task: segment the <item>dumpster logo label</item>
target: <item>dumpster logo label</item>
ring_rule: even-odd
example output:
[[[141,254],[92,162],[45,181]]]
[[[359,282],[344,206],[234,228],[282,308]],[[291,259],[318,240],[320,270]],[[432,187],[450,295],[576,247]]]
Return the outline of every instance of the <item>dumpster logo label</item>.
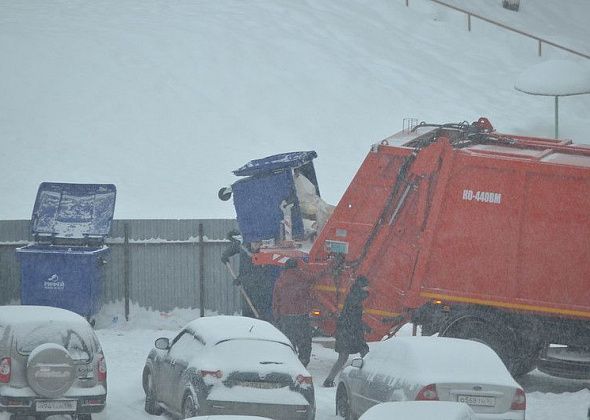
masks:
[[[63,281],[59,281],[59,278],[57,274],[54,274],[46,280],[44,282],[44,289],[51,290],[64,290],[65,283]]]
[[[502,195],[501,193],[476,191],[465,189],[462,196],[463,200],[495,204],[501,204]]]

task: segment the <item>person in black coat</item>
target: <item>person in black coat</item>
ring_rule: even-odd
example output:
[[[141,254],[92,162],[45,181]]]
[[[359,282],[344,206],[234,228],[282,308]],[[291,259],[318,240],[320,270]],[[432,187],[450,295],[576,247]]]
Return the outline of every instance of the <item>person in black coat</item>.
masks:
[[[335,351],[340,355],[323,384],[324,387],[333,387],[335,378],[347,361],[350,354],[360,353],[361,357],[367,354],[369,349],[364,337],[365,332],[367,328],[362,321],[363,309],[363,302],[368,296],[369,291],[367,278],[363,276],[358,276],[354,282],[346,299],[342,312],[337,321],[335,339]]]
[[[228,236],[230,243],[221,256],[221,261],[225,264],[229,263],[231,257],[239,254],[239,272],[238,276],[234,281],[234,285],[238,286],[242,285],[260,316],[260,318],[268,321],[272,321],[272,294],[274,283],[278,273],[278,269],[274,267],[270,266],[255,265],[252,261],[252,254],[258,251],[260,247],[260,243],[251,243],[243,244],[234,237],[240,233],[236,231],[229,231]],[[242,316],[256,318],[256,315],[242,296]]]

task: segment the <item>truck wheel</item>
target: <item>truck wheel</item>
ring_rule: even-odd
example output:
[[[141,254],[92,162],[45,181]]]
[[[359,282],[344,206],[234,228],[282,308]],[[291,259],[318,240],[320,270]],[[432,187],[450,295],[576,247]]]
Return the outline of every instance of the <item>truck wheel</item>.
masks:
[[[46,343],[40,345],[31,352],[28,358],[26,373],[28,384],[37,394],[47,398],[57,398],[63,395],[71,386],[75,379],[75,370],[73,361],[69,353],[63,346],[52,343]]]
[[[480,342],[487,345],[495,351],[502,360],[509,371],[514,376],[518,376],[523,374],[518,352],[516,348],[517,339],[512,330],[502,325],[497,325],[479,318],[471,316],[467,316],[451,321],[443,330],[440,334],[441,336],[466,339]]]

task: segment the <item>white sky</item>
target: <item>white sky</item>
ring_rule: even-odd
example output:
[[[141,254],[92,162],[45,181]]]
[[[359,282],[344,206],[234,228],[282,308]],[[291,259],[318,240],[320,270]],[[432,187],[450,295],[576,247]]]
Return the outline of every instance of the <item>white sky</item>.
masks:
[[[403,0],[309,0],[294,2],[286,0],[218,1],[105,0],[98,3],[87,0],[23,1],[0,0],[0,139],[3,153],[0,162],[0,219],[29,219],[38,186],[42,181],[114,183],[119,190],[114,218],[200,218],[235,217],[232,204],[217,200],[217,189],[236,180],[231,171],[251,159],[293,150],[316,150],[320,189],[326,201],[336,204],[372,144],[400,130],[405,116],[436,123],[470,121],[486,115],[500,131],[551,137],[553,133],[553,99],[527,95],[514,90],[514,83],[524,69],[548,59],[573,59],[587,65],[589,61],[544,46],[545,56],[538,58],[536,41],[503,31],[474,19],[472,33],[467,32],[465,16],[423,0],[411,0],[407,9]],[[588,54],[590,3],[586,0],[523,0],[519,13],[503,10],[500,0],[447,0]],[[590,94],[560,100],[560,134],[579,143],[588,143],[587,117],[590,113]]]

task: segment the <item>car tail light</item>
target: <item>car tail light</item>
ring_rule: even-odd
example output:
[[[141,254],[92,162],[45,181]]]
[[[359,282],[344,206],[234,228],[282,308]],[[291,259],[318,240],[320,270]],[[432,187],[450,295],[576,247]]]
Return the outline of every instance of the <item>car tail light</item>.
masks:
[[[8,383],[10,381],[11,373],[11,359],[12,358],[6,357],[0,360],[0,382],[4,383]]]
[[[223,372],[220,370],[213,371],[211,370],[201,370],[200,373],[202,377],[210,376],[213,377],[218,378],[222,378],[223,376]]]
[[[434,401],[439,400],[435,384],[429,384],[421,389],[417,395],[415,400],[426,401]]]
[[[10,381],[10,373],[11,369],[10,368],[11,364],[10,357],[5,357],[4,359],[0,360],[0,382],[7,383]]]
[[[301,385],[302,384],[311,385],[312,383],[312,377],[301,374],[299,374],[296,378],[297,383]]]
[[[105,382],[107,377],[107,370],[106,361],[103,354],[98,352],[97,369],[98,374],[97,378],[99,382]]]
[[[526,397],[525,393],[522,389],[518,388],[514,394],[511,406],[511,410],[525,410],[526,408]]]

